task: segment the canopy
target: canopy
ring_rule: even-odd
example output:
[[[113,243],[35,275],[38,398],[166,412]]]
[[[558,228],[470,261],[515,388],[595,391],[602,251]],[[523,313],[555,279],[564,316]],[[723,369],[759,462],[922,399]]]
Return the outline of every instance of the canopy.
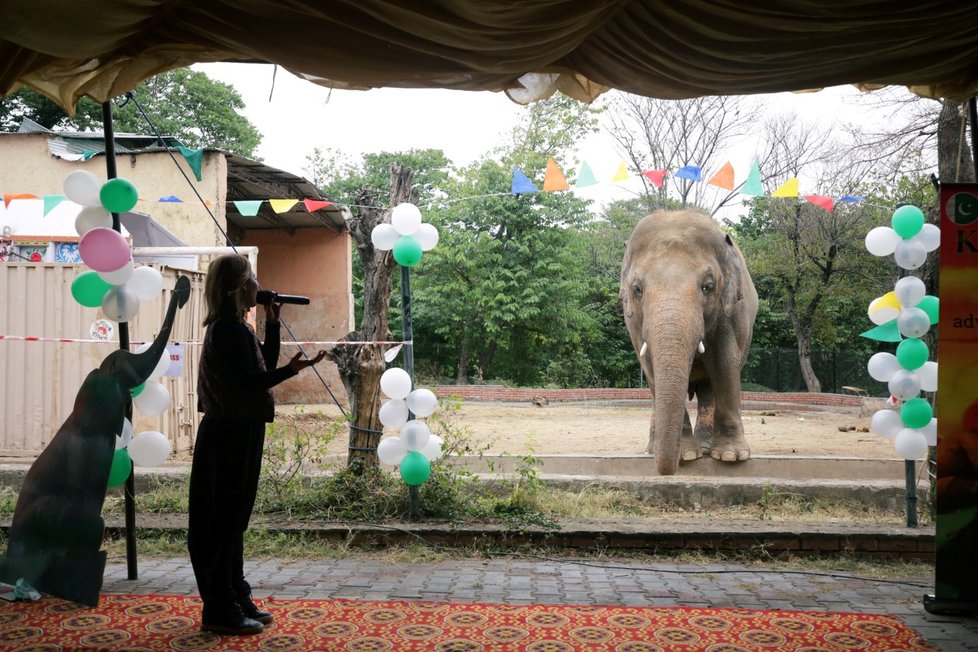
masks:
[[[157,73],[197,62],[254,61],[274,63],[322,85],[341,88],[399,87],[505,91],[516,101],[528,102],[558,91],[588,101],[609,88],[662,98],[801,90],[850,83],[866,87],[899,84],[928,97],[968,98],[978,91],[978,20],[973,3],[959,0],[900,2],[879,0],[419,0],[410,3],[384,0],[0,0],[0,93],[6,94],[25,84],[70,108],[82,94],[101,102],[123,93]]]

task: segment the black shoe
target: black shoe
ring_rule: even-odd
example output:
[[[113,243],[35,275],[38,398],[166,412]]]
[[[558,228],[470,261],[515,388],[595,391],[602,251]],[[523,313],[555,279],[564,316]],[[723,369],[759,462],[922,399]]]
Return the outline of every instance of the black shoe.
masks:
[[[231,602],[213,606],[205,605],[203,610],[201,631],[208,631],[220,634],[233,635],[249,635],[261,633],[264,629],[264,625],[260,622],[246,616],[239,605],[235,602]]]
[[[273,616],[270,612],[260,610],[254,603],[250,595],[246,596],[238,596],[237,601],[244,615],[249,618],[265,625],[273,623]]]

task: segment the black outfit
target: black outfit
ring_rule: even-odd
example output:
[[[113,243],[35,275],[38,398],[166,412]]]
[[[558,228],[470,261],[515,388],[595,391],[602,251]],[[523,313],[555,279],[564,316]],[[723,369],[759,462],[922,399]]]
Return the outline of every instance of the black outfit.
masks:
[[[243,569],[243,539],[255,501],[262,459],[265,425],[274,419],[274,403],[270,388],[297,373],[287,365],[271,371],[266,370],[265,361],[277,362],[280,345],[278,324],[267,324],[265,342],[261,345],[249,324],[232,317],[219,319],[207,326],[199,364],[198,387],[198,410],[204,413],[198,430],[190,479],[188,547],[199,591],[204,604],[204,624],[208,623],[210,610],[214,620],[243,600],[250,604],[251,587],[245,579]]]

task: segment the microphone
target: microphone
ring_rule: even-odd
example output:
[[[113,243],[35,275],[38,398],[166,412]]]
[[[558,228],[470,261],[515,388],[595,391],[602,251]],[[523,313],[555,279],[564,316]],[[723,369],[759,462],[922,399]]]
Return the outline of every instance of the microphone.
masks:
[[[262,304],[266,304],[270,301],[275,302],[302,305],[307,305],[311,302],[309,298],[304,296],[280,294],[274,291],[268,290],[259,290],[257,293],[257,303]]]

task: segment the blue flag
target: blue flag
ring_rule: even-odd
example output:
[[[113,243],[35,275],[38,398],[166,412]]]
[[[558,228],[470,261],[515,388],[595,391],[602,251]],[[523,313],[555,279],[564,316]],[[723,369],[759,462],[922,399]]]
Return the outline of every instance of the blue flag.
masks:
[[[511,193],[516,195],[524,193],[537,192],[538,190],[534,184],[522,173],[515,167],[513,169],[513,176],[511,188]]]

